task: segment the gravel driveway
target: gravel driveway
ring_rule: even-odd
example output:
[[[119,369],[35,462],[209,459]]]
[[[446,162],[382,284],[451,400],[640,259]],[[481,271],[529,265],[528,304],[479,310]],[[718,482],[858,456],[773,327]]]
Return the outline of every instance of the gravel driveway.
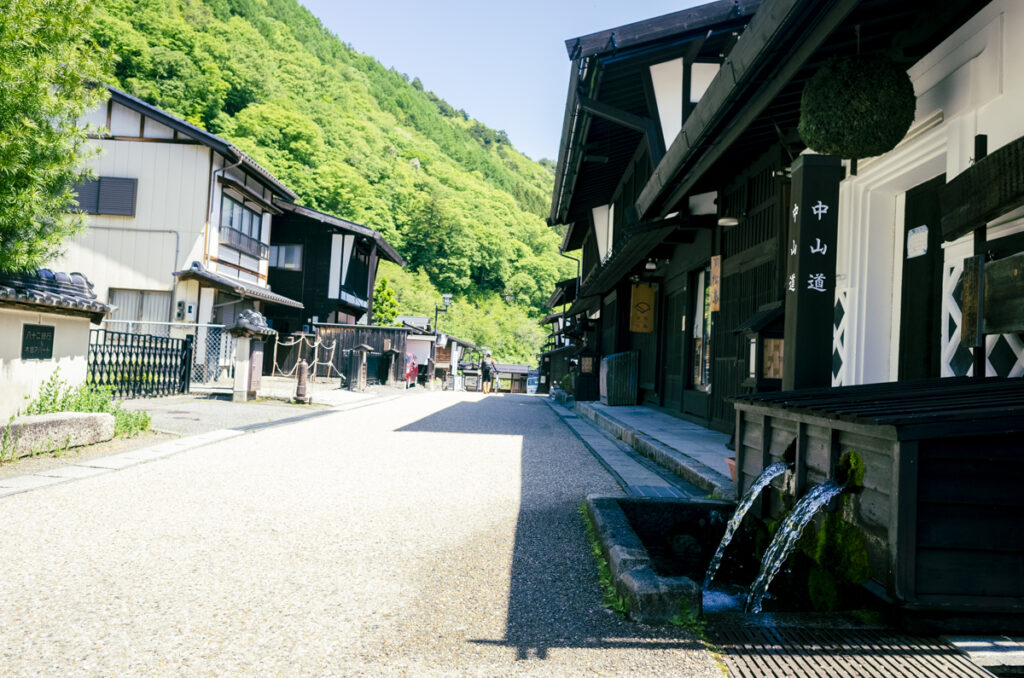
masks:
[[[243,675],[625,675],[722,676],[712,657],[684,630],[647,628],[621,621],[601,607],[595,571],[576,510],[586,493],[618,493],[617,485],[537,396],[429,393],[268,429],[123,471],[0,499],[0,675]]]

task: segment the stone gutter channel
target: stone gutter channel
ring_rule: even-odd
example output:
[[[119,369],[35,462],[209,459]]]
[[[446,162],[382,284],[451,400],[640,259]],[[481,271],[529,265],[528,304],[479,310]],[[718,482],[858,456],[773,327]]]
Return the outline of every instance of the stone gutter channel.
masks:
[[[623,509],[623,501],[649,502],[654,511],[690,506],[705,515],[715,512],[723,523],[734,510],[734,502],[709,499],[707,495],[733,497],[733,484],[717,472],[616,419],[583,403],[576,403],[573,409],[551,398],[545,401],[619,483],[627,497],[588,496],[585,506],[595,529],[617,590],[627,603],[628,615],[632,620],[647,624],[664,624],[677,615],[693,617],[701,615],[702,595],[699,583],[686,576],[662,576],[652,568],[650,555]],[[669,460],[672,464],[669,468],[651,461]],[[686,467],[686,473],[669,473]]]

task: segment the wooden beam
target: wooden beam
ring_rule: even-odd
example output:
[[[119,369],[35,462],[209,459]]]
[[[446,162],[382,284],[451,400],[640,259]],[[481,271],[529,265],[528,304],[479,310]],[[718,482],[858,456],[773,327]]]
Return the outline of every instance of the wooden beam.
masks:
[[[665,151],[664,142],[660,134],[660,128],[654,120],[648,117],[642,117],[589,98],[581,95],[579,99],[581,110],[591,115],[605,119],[624,127],[641,133],[647,137],[653,165],[656,166],[663,156]]]
[[[648,118],[638,116],[633,114],[581,95],[579,99],[580,105],[583,110],[591,114],[608,120],[638,132],[646,133],[648,126],[652,121]]]

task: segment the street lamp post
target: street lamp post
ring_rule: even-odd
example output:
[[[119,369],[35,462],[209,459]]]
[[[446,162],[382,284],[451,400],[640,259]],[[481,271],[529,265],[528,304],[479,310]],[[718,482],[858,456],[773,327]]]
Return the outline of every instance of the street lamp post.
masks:
[[[442,307],[435,305],[435,315],[434,330],[436,335],[437,333],[438,314],[442,312],[447,314],[448,308],[451,304],[452,295],[447,293],[442,295],[443,305]]]
[[[435,304],[435,319],[433,328],[435,335],[435,340],[433,343],[431,353],[431,360],[432,366],[436,365],[437,342],[439,335],[437,328],[438,320],[438,314],[444,312],[446,315],[451,304],[452,296],[449,292],[442,295],[443,305],[440,307]],[[432,372],[429,377],[432,384],[434,376]]]

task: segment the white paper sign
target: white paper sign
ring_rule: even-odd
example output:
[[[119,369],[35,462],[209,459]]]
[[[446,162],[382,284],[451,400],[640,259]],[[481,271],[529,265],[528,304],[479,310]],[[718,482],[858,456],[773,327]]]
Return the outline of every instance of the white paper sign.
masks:
[[[925,224],[909,230],[907,234],[906,258],[909,259],[925,255],[928,249],[928,228]]]

